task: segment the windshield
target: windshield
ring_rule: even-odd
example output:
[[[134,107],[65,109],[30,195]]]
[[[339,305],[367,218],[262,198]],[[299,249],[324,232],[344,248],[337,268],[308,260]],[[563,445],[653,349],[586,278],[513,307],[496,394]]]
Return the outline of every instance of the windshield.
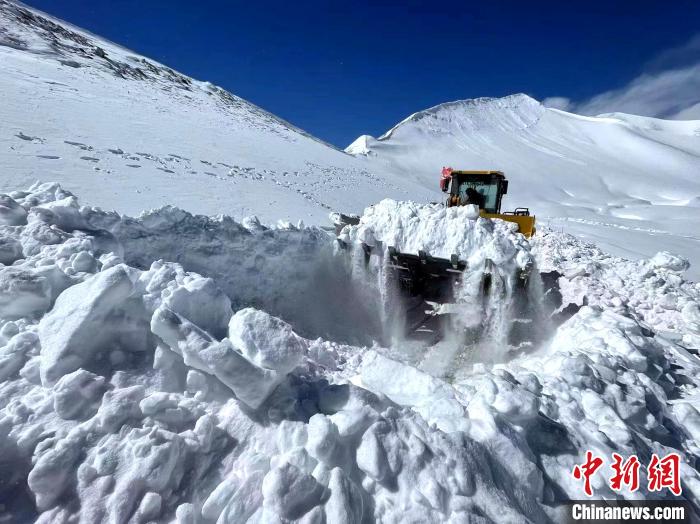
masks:
[[[476,204],[481,208],[494,213],[497,205],[497,183],[474,181],[463,181],[459,187],[459,192],[460,204]],[[476,192],[478,196],[474,194]]]

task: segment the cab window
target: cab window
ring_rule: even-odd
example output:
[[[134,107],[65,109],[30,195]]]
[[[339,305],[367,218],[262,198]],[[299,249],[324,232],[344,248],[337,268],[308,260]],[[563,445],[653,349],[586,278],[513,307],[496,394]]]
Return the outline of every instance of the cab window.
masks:
[[[476,191],[481,195],[483,203],[482,208],[489,212],[495,212],[497,204],[497,198],[498,188],[497,183],[470,181],[463,181],[459,187],[459,195],[461,203],[466,203],[469,199],[467,190],[472,189]]]

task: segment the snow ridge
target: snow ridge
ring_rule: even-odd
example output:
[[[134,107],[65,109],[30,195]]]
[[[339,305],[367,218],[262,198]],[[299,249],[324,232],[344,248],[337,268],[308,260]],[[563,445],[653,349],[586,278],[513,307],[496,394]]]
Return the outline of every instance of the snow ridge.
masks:
[[[127,49],[60,20],[18,3],[13,3],[7,0],[0,0],[0,18],[3,28],[0,38],[0,46],[5,46],[44,57],[50,57],[69,67],[95,67],[124,80],[150,82],[167,91],[174,89],[188,91],[202,89],[216,97],[224,107],[248,113],[251,119],[263,122],[272,130],[276,128],[295,132],[319,142],[326,146],[337,149],[284,120],[225,90],[208,82],[199,82],[155,61],[137,56]]]
[[[535,124],[545,109],[539,102],[525,94],[520,93],[498,98],[486,97],[448,102],[414,113],[402,121],[378,138],[379,141],[390,139],[398,130],[410,127],[417,127],[437,133],[449,134],[453,128],[476,130],[485,127],[497,127],[504,130],[515,130],[525,128]]]

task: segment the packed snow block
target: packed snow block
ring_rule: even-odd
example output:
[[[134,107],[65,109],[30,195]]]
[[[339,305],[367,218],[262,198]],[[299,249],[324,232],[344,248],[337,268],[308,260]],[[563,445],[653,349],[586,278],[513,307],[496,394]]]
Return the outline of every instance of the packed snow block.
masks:
[[[340,467],[336,467],[331,470],[328,484],[328,488],[330,495],[324,506],[327,522],[342,524],[353,524],[362,522],[363,518],[364,504],[361,492],[357,486]]]
[[[165,496],[178,489],[183,479],[185,469],[193,458],[193,450],[186,443],[184,437],[176,433],[155,427],[125,428],[118,434],[110,434],[100,442],[98,447],[91,452],[84,462],[84,466],[93,472],[91,476],[98,477],[110,477],[110,486],[102,499],[100,508],[103,512],[102,517],[96,520],[103,522],[129,522],[133,514],[141,508],[144,497],[153,498],[149,493],[153,493]],[[94,499],[90,492],[95,486],[96,478],[88,482],[83,496],[86,501]],[[150,506],[154,501],[145,501],[145,506]],[[206,460],[200,456],[200,460]]]
[[[104,377],[98,376],[83,369],[79,369],[73,372],[63,376],[56,384],[53,389],[54,393],[53,399],[54,409],[59,416],[66,420],[76,420],[87,419],[96,412],[103,393],[106,388]]]
[[[136,513],[137,519],[140,522],[148,522],[156,519],[160,515],[162,507],[162,497],[158,493],[148,492],[143,497]]]
[[[8,195],[0,194],[0,225],[13,226],[18,226],[26,224],[27,220],[27,211]]]
[[[237,398],[253,409],[257,409],[284,378],[285,374],[258,366],[236,350],[228,339],[219,342],[204,331],[166,307],[162,305],[154,312],[151,323],[151,330],[174,351],[182,356],[185,364],[199,370],[214,376],[235,393]]]
[[[381,435],[388,432],[386,421],[377,421],[363,434],[359,445],[356,451],[356,459],[358,467],[370,478],[378,482],[384,481],[387,477],[392,476],[391,470],[387,456],[387,452],[381,440]]]
[[[301,361],[308,349],[306,341],[297,335],[289,324],[278,318],[250,307],[237,311],[229,323],[229,338],[234,345],[241,349],[246,358],[258,365],[285,374],[293,370]]]
[[[658,269],[664,269],[675,272],[681,273],[687,270],[690,266],[690,262],[683,257],[666,251],[656,253],[649,261],[651,266]]]
[[[679,402],[672,405],[672,410],[678,421],[685,431],[691,438],[695,442],[696,446],[700,446],[700,413],[697,408],[690,403],[686,402]]]
[[[69,234],[57,228],[51,227],[51,225],[39,220],[33,220],[26,226],[22,228],[19,239],[26,257],[39,254],[44,246],[60,244],[71,238]]]
[[[262,491],[264,499],[263,505],[272,510],[283,519],[298,519],[320,504],[324,491],[324,487],[316,481],[314,477],[303,472],[294,465],[286,463],[272,469],[265,477],[262,484]]]
[[[700,333],[700,304],[692,301],[688,301],[683,307],[681,311],[681,315],[684,320],[688,325],[691,330]]]
[[[145,415],[162,422],[171,428],[182,428],[186,423],[193,422],[199,414],[195,406],[193,406],[190,399],[184,399],[178,394],[163,392],[155,392],[145,397],[139,404],[140,411]]]
[[[130,387],[114,389],[106,392],[102,397],[102,402],[97,413],[99,427],[106,433],[116,433],[128,419],[137,419],[143,417],[139,404],[145,395],[145,388],[140,385],[130,386]]]
[[[4,346],[0,347],[0,382],[3,382],[16,375],[22,368],[26,362],[31,352],[36,351],[39,345],[38,337],[31,331],[20,332],[11,337]]]
[[[71,192],[64,190],[58,182],[36,182],[26,191],[21,192],[16,198],[25,209],[38,206],[52,202],[59,201],[74,196]]]
[[[374,392],[383,394],[396,403],[412,407],[430,423],[434,423],[444,432],[467,431],[469,427],[469,421],[462,406],[454,397],[454,390],[442,380],[431,376],[409,365],[391,359],[373,350],[368,350],[364,356],[360,370],[362,385]]]
[[[243,480],[239,482],[229,477],[222,482],[209,496],[202,507],[202,516],[206,518],[221,524],[240,522],[248,522],[250,518],[263,504],[263,497],[261,488],[265,473],[264,471],[247,471]]]
[[[51,302],[51,285],[49,279],[32,270],[12,266],[0,268],[0,318],[9,319],[17,319],[42,314],[50,308]]]
[[[6,236],[0,236],[0,264],[9,265],[24,257],[21,243],[16,239]]]
[[[71,478],[74,474],[76,464],[82,452],[83,440],[80,435],[71,433],[67,437],[60,440],[51,448],[37,458],[32,469],[29,473],[27,483],[35,498],[37,509],[44,511],[51,507],[68,487],[72,484]]]
[[[319,413],[312,416],[309,420],[307,428],[307,441],[305,445],[306,449],[310,455],[319,461],[328,464],[333,464],[340,441],[338,429],[329,417]]]
[[[80,208],[77,198],[71,195],[65,198],[45,203],[30,209],[32,213],[41,213],[45,211],[49,213],[44,213],[43,220],[65,231],[72,231],[76,229],[90,229],[84,218],[80,215]]]
[[[175,514],[176,516],[175,520],[175,524],[197,524],[196,509],[192,503],[184,503],[177,506]]]
[[[230,300],[211,278],[205,278],[195,274],[189,274],[183,280],[181,284],[173,289],[166,288],[163,292],[163,304],[173,311],[217,338],[222,338],[226,335],[227,325],[233,313]]]
[[[41,376],[43,385],[53,385],[63,376],[91,362],[103,352],[119,348],[132,352],[145,351],[149,345],[147,325],[142,317],[145,313],[139,309],[139,301],[127,302],[133,291],[132,280],[125,266],[121,265],[95,275],[83,282],[69,288],[59,295],[53,308],[40,321],[38,331],[42,348]]]

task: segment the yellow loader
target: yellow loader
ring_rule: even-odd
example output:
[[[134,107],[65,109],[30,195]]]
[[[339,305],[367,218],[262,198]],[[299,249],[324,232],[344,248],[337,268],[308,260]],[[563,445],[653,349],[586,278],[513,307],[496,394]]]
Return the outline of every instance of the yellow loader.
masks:
[[[496,218],[518,224],[519,232],[528,238],[535,234],[535,217],[531,215],[528,208],[517,208],[513,211],[501,213],[501,201],[508,189],[508,181],[502,171],[478,171],[456,170],[449,168],[443,168],[440,186],[443,192],[449,193],[446,203],[447,207],[459,206],[473,204],[479,207],[481,216],[485,218]]]

